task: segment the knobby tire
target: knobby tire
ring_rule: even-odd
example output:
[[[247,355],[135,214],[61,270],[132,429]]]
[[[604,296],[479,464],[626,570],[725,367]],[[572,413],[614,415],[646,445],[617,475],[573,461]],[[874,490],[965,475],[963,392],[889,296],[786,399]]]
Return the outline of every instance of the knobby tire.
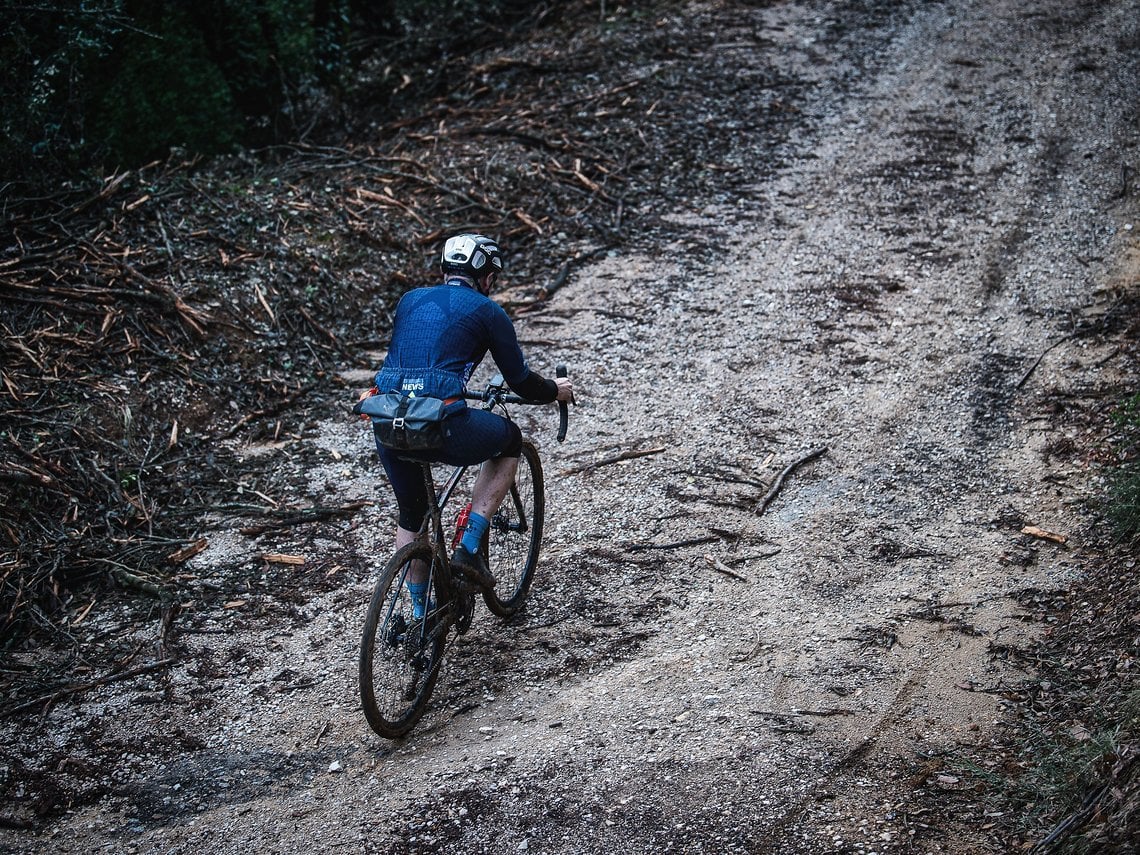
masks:
[[[359,679],[362,704],[366,719],[375,732],[384,737],[394,739],[406,735],[423,714],[439,674],[446,638],[442,614],[448,604],[442,603],[435,589],[435,572],[429,596],[429,610],[424,620],[416,621],[412,615],[412,603],[405,579],[406,565],[413,560],[421,560],[431,566],[432,550],[425,545],[413,543],[398,550],[387,563],[375,588],[364,623],[359,660]]]
[[[501,617],[510,617],[520,611],[531,585],[538,560],[544,523],[545,501],[543,475],[539,454],[533,443],[524,440],[515,481],[491,522],[486,543],[488,566],[498,582],[494,589],[483,593],[484,600],[490,611]]]

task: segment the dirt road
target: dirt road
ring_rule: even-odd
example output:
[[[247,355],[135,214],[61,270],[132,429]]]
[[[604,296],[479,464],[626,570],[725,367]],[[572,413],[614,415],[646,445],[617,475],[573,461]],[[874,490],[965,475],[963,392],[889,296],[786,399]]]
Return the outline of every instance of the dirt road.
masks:
[[[1112,307],[1134,239],[1140,27],[1136,4],[950,0],[882,11],[872,4],[701,4],[686,12],[717,21],[705,60],[736,79],[734,98],[771,99],[770,90],[749,88],[772,63],[813,85],[789,138],[775,154],[742,138],[723,163],[692,163],[693,170],[752,170],[762,175],[742,193],[713,193],[668,218],[688,239],[610,255],[578,272],[545,309],[518,321],[538,368],[568,362],[581,390],[568,443],[556,446],[552,414],[526,422],[546,457],[549,517],[544,558],[526,616],[507,626],[482,611],[472,632],[453,647],[430,714],[405,743],[393,745],[370,734],[356,703],[355,650],[371,576],[368,560],[392,518],[364,431],[337,412],[318,412],[303,446],[255,449],[304,474],[311,494],[328,502],[377,497],[380,503],[349,525],[256,540],[219,530],[193,567],[260,566],[252,556],[269,551],[331,556],[304,600],[275,596],[273,571],[247,569],[245,591],[179,638],[181,653],[165,690],[147,676],[89,692],[82,706],[57,705],[39,729],[5,723],[6,738],[49,748],[97,728],[122,753],[88,804],[37,833],[0,830],[0,847],[29,852],[361,852],[978,852],[1004,852],[970,777],[946,759],[951,751],[983,756],[1003,717],[1001,689],[1024,678],[1001,654],[1037,634],[1032,602],[1082,571],[1093,478],[1081,461],[1066,455],[1065,410],[1114,382]],[[779,472],[816,449],[827,451],[793,469],[765,512],[758,509]],[[875,45],[847,32],[877,14]],[[1029,524],[1067,537],[1065,544],[1021,532]],[[648,453],[587,469],[629,450]]]

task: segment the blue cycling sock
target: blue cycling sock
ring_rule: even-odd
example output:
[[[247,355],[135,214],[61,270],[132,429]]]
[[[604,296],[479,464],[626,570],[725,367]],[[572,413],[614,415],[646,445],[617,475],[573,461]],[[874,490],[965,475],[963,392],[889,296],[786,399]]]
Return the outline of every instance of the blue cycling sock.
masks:
[[[460,545],[467,549],[472,555],[477,554],[483,538],[489,527],[489,520],[477,513],[471,511]]]
[[[428,586],[428,582],[414,583],[409,582],[407,586],[412,598],[413,608],[413,619],[419,619],[423,618],[426,610],[426,597]]]

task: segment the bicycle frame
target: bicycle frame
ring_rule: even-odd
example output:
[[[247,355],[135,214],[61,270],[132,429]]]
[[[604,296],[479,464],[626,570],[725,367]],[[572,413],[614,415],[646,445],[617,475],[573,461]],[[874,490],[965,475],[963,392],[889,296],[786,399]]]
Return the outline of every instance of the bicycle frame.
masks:
[[[429,512],[419,533],[420,538],[427,534],[432,554],[432,563],[428,570],[429,591],[437,573],[442,577],[443,586],[452,596],[447,599],[458,604],[458,595],[469,595],[471,602],[465,602],[461,611],[450,616],[448,623],[454,622],[463,630],[470,617],[473,606],[473,593],[464,582],[456,586],[456,580],[451,573],[445,533],[442,518],[444,509],[462,478],[471,466],[465,465],[455,467],[441,488],[437,491],[430,463],[422,460],[426,492],[429,497]],[[495,376],[483,393],[465,393],[466,399],[482,401],[486,410],[492,411],[501,408],[504,418],[511,418],[505,407],[507,403],[528,404],[534,403],[507,392],[501,376]],[[513,502],[521,522],[512,529],[524,534],[529,527],[516,489],[513,484],[506,500]]]
[[[449,557],[442,517],[443,511],[463,476],[471,466],[463,465],[454,468],[442,487],[437,490],[430,462],[421,461],[424,477],[426,492],[429,498],[429,512],[418,536],[428,535],[428,541],[432,554],[432,562],[428,569],[428,591],[433,589],[437,573],[450,603],[460,606],[460,596],[465,597],[460,611],[450,614],[446,623],[455,623],[463,632],[469,623],[474,604],[474,593],[464,581],[457,585],[450,569]],[[496,377],[491,383],[487,391],[479,394],[467,393],[467,399],[484,401],[486,410],[492,410],[506,403],[528,403],[525,399],[505,393],[501,378]],[[510,499],[521,512],[521,506],[516,492],[512,486]],[[509,417],[504,408],[504,417]],[[407,567],[403,573],[406,579]]]
[[[471,628],[479,594],[493,614],[506,620],[520,612],[536,570],[545,508],[541,461],[535,444],[524,440],[520,449],[520,465],[507,497],[493,515],[480,549],[503,589],[485,589],[459,570],[452,571],[448,534],[444,527],[443,514],[471,465],[455,466],[437,490],[431,462],[419,460],[428,497],[428,513],[414,541],[401,547],[387,563],[378,580],[366,614],[359,658],[361,698],[366,718],[377,733],[389,738],[401,738],[417,723],[432,693],[452,627],[461,635]],[[482,393],[465,395],[510,419],[505,405],[534,403],[509,393],[498,377]],[[424,580],[421,570],[426,569],[427,611],[416,618],[406,586],[409,576]],[[558,439],[564,438],[564,417]],[[464,497],[467,485],[457,495]]]

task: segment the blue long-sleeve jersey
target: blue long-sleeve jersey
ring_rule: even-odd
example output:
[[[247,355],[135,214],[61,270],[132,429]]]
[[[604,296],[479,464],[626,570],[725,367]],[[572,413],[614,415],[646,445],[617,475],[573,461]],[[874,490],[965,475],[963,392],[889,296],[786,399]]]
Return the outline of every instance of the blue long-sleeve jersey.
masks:
[[[379,392],[401,392],[446,399],[461,396],[472,373],[489,351],[505,380],[516,393],[531,400],[543,402],[553,401],[557,394],[557,384],[530,370],[519,345],[513,324],[501,306],[459,280],[452,280],[443,284],[413,289],[403,296],[397,305],[392,339],[386,360],[374,379]]]

